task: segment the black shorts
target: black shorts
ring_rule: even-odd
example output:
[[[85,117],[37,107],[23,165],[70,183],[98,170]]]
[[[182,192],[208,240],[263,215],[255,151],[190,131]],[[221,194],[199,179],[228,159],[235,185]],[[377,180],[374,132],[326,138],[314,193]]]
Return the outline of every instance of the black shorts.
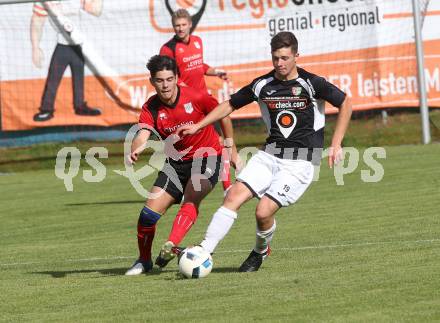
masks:
[[[173,197],[175,198],[176,203],[180,203],[183,197],[185,188],[192,175],[203,174],[207,177],[213,188],[219,180],[220,173],[223,165],[222,160],[222,155],[218,156],[211,156],[192,160],[180,161],[175,161],[169,158],[165,163],[163,168],[159,173],[157,178],[153,185],[162,188]]]

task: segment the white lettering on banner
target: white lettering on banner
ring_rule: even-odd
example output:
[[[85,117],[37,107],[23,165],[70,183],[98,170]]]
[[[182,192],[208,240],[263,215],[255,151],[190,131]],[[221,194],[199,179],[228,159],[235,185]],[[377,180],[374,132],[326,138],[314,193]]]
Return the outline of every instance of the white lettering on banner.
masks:
[[[374,72],[370,77],[366,77],[363,73],[359,73],[356,75],[357,81],[357,95],[361,97],[369,97],[412,94],[418,92],[418,84],[416,76],[400,76],[393,73],[389,73],[381,77],[378,73]],[[342,74],[340,75],[331,75],[327,77],[328,81],[336,85],[350,97],[352,97],[352,77],[348,74]],[[440,68],[437,67],[432,70],[425,69],[425,75],[427,91],[440,91]]]
[[[362,73],[357,74],[358,92],[359,96],[364,97],[382,96],[391,95],[401,95],[413,93],[418,93],[418,84],[416,76],[398,76],[393,73],[389,73],[386,77],[379,77],[379,73],[373,73],[372,77],[366,78]],[[425,78],[428,92],[431,90],[440,91],[440,71],[438,66],[431,71],[429,69],[425,69]]]
[[[196,30],[202,36],[205,47],[205,55],[198,52],[186,53],[184,65],[190,73],[202,70],[201,60],[204,56],[206,63],[226,69],[234,88],[216,78],[206,78],[208,88],[221,102],[256,77],[271,70],[269,37],[280,31],[293,31],[299,39],[298,65],[315,74],[324,76],[350,96],[355,110],[385,107],[417,107],[418,88],[411,1],[405,0],[382,1],[366,0],[220,0],[207,2]],[[86,36],[82,49],[88,68],[85,69],[86,99],[92,105],[102,108],[102,116],[83,118],[72,115],[72,101],[63,99],[72,95],[71,86],[60,85],[57,94],[53,126],[60,126],[78,124],[109,126],[136,122],[140,106],[154,93],[145,70],[145,59],[155,54],[172,33],[166,1],[125,1],[123,8],[115,1],[107,1],[102,15],[80,21]],[[24,59],[19,68],[12,68],[17,58],[17,47],[25,57],[33,57],[32,44],[27,37],[7,37],[2,41],[1,62],[1,131],[27,130],[50,124],[34,122],[32,115],[38,112],[58,31],[48,25],[39,44],[46,58],[39,69],[31,59]],[[440,7],[440,0],[423,1],[423,31],[428,102],[430,107],[440,107]],[[14,6],[6,7],[8,19],[0,20],[0,27],[18,35],[24,25],[29,26],[32,4],[27,4],[29,10]],[[234,111],[233,118],[253,118],[261,115],[257,105]],[[171,3],[186,3],[193,12],[201,9],[202,0],[190,1],[169,1]],[[111,39],[103,36],[114,19],[118,20],[118,28],[111,29]],[[138,34],[138,26],[145,26],[152,32]],[[69,82],[72,73],[69,68],[63,76]],[[32,89],[26,96],[23,89]],[[104,87],[96,84],[105,81]],[[337,110],[327,109],[331,114]]]
[[[147,101],[147,97],[148,93],[147,86],[129,86],[129,92],[131,100],[131,106],[141,108],[143,104]]]
[[[440,71],[438,67],[436,67],[433,71],[431,75],[429,69],[425,69],[425,72],[426,84],[428,92],[432,89],[437,92],[440,91]]]
[[[417,80],[416,76],[397,76],[393,73],[389,73],[386,77],[379,77],[378,73],[373,73],[372,78],[365,78],[364,75],[359,73],[357,76],[358,86],[358,92],[359,96],[364,97],[380,96],[395,95],[401,95],[409,93],[417,93]]]
[[[342,74],[340,75],[330,75],[328,78],[329,82],[336,85],[337,86],[350,97],[352,97],[352,93],[351,89],[352,79],[350,75],[348,74]]]

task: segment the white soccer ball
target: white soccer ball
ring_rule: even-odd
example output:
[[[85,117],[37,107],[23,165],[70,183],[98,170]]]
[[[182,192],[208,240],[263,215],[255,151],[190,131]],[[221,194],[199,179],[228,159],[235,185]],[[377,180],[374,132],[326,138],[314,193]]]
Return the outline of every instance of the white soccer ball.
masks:
[[[181,274],[188,278],[202,278],[207,276],[211,272],[213,265],[213,260],[211,255],[200,246],[190,247],[183,250],[179,260],[179,270]]]

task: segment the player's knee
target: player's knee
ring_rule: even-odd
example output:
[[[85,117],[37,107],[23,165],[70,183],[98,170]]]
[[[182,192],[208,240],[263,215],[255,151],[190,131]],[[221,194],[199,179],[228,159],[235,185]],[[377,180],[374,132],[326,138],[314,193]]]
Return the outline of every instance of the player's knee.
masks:
[[[273,216],[272,212],[263,206],[259,205],[258,205],[255,212],[256,220],[259,222],[264,222],[264,223],[272,221],[273,220],[271,220]]]
[[[233,190],[233,187],[231,187],[228,191],[224,199],[224,203],[227,204],[231,204],[233,203],[235,199],[234,200],[234,196],[233,191],[231,195],[231,191]]]
[[[161,216],[160,214],[154,211],[149,208],[144,206],[140,213],[139,220],[139,224],[143,226],[151,226],[155,225],[160,218]]]
[[[229,209],[236,211],[241,207],[241,205],[253,197],[252,192],[251,192],[241,183],[234,183],[230,188],[225,196],[223,205]]]

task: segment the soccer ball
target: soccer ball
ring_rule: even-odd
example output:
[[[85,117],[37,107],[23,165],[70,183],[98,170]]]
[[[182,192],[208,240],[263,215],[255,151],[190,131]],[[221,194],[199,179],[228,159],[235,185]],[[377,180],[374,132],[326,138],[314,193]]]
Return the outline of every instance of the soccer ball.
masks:
[[[212,256],[200,246],[195,246],[184,249],[180,256],[178,265],[179,265],[179,272],[187,278],[202,278],[207,276],[211,272],[213,264]]]

